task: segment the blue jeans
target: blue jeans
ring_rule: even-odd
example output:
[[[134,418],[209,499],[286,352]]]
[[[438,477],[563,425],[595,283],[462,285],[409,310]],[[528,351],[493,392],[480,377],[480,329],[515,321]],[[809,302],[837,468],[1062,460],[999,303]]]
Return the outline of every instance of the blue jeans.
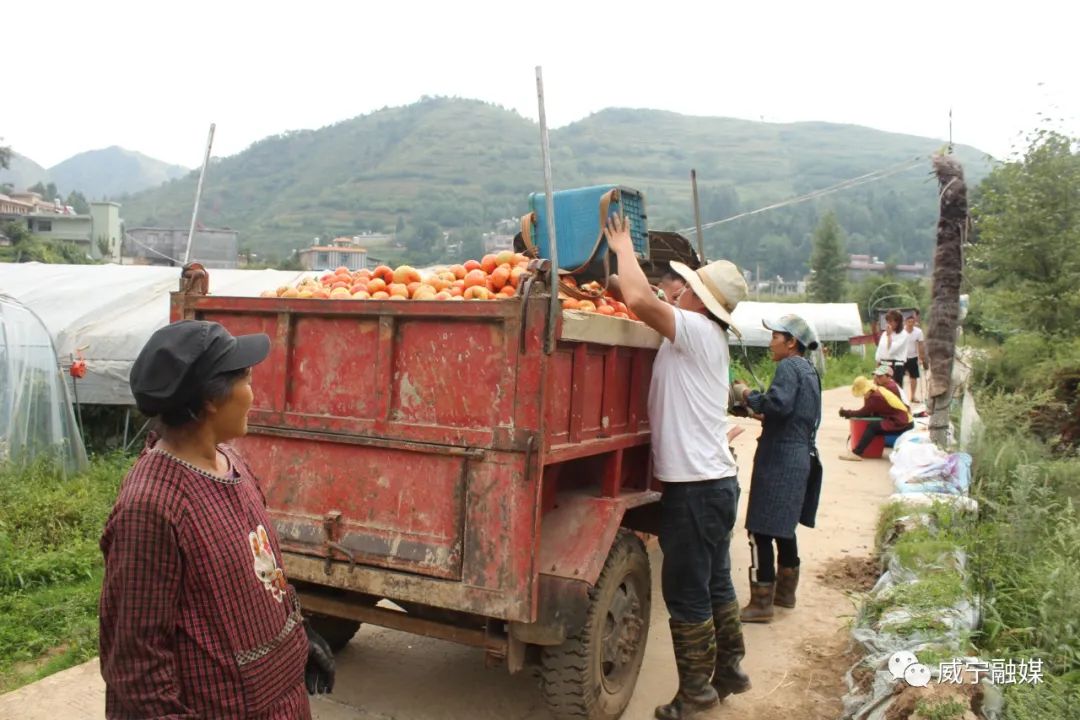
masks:
[[[735,476],[726,478],[686,483],[665,483],[661,503],[660,546],[664,554],[661,577],[663,597],[672,620],[685,623],[701,623],[713,618],[712,607],[737,601],[731,577],[730,545],[735,524],[740,490]]]

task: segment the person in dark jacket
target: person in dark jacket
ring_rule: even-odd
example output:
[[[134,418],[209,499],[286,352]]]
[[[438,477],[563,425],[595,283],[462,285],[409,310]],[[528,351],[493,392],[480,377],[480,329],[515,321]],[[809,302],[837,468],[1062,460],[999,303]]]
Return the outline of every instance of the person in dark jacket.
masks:
[[[878,386],[863,376],[859,376],[852,383],[852,394],[865,400],[863,406],[856,410],[841,409],[839,413],[841,418],[866,417],[881,418],[870,421],[854,449],[839,456],[842,460],[861,461],[863,454],[874,438],[880,435],[901,433],[914,428],[912,413],[903,400],[886,387]]]
[[[805,320],[796,315],[786,315],[778,320],[762,324],[773,333],[769,348],[777,365],[772,383],[765,393],[753,391],[743,384],[735,390],[754,414],[762,416],[762,430],[754,460],[746,524],[750,540],[752,561],[749,569],[751,598],[740,614],[742,622],[768,622],[773,618],[773,604],[794,608],[800,563],[795,532],[803,513],[811,467],[811,451],[821,411],[821,389],[818,374],[804,353],[818,347],[816,335]],[[811,516],[816,509],[816,492],[812,498]],[[778,571],[774,559],[774,543],[779,566]]]

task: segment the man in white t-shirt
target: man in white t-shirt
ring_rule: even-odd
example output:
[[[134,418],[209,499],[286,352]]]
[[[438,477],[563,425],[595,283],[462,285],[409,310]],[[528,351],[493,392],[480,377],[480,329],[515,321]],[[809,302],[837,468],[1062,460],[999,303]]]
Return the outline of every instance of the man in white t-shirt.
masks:
[[[680,689],[672,701],[655,709],[659,720],[682,720],[693,718],[715,706],[723,696],[750,690],[750,680],[740,668],[745,649],[730,564],[730,541],[736,520],[739,491],[736,463],[728,443],[729,352],[726,332],[732,327],[731,311],[747,293],[746,281],[733,263],[719,260],[695,271],[676,261],[670,267],[687,282],[672,305],[656,298],[636,259],[626,222],[616,215],[607,222],[608,245],[618,260],[620,290],[626,304],[641,320],[665,337],[654,361],[648,403],[654,474],[663,484],[659,541],[663,552],[662,591],[668,609]]]
[[[928,360],[926,352],[923,332],[917,324],[918,316],[917,311],[905,318],[905,332],[907,333],[905,374],[910,380],[910,391],[909,395],[912,401],[916,400],[917,394],[918,380],[920,376],[920,364],[923,369],[928,369]]]

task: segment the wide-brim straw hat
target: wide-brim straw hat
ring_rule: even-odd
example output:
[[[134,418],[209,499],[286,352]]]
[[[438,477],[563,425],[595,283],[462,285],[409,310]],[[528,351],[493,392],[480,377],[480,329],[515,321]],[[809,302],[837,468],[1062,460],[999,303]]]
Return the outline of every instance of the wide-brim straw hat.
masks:
[[[857,376],[852,383],[852,394],[857,397],[863,397],[874,388],[873,382],[864,376]]]
[[[710,313],[728,325],[737,336],[742,336],[735,326],[731,315],[738,303],[748,296],[748,287],[745,279],[734,263],[726,260],[716,260],[696,270],[691,270],[687,265],[674,260],[670,264],[671,269],[684,279],[694,292],[701,300]]]

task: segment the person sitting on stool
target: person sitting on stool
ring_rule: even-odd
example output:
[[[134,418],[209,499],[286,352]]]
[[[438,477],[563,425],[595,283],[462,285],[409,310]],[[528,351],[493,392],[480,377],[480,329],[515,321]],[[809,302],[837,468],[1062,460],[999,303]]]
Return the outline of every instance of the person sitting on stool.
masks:
[[[893,379],[893,375],[891,367],[887,365],[879,365],[875,370],[873,374],[873,380],[874,384],[880,387],[884,387],[892,392],[900,398],[909,409],[911,404],[909,398],[904,391]]]
[[[841,460],[854,461],[861,461],[863,454],[874,439],[880,435],[901,433],[914,427],[913,417],[909,409],[897,395],[885,387],[877,386],[863,375],[853,380],[852,389],[853,396],[864,398],[864,405],[856,410],[840,409],[839,414],[841,418],[878,417],[882,419],[870,421],[853,451],[845,452],[839,456]]]

